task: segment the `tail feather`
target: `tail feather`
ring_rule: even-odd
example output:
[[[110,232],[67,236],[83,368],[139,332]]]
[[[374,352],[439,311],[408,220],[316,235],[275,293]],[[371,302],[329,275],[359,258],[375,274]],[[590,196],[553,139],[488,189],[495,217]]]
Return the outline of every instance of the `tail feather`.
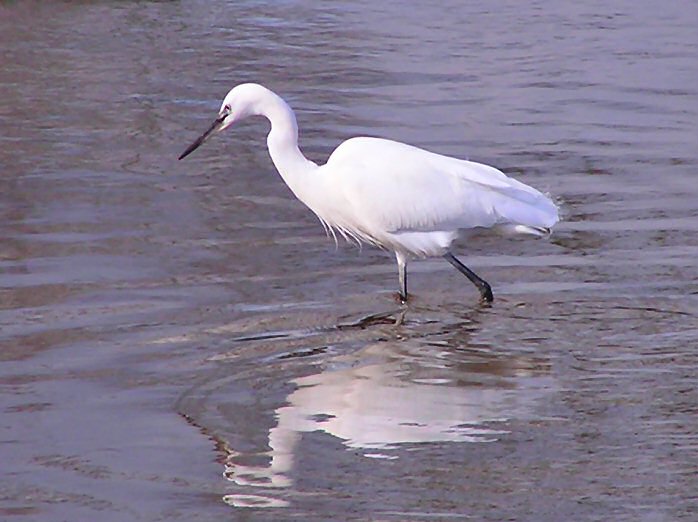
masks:
[[[551,229],[547,227],[541,227],[518,224],[507,223],[507,224],[496,225],[493,229],[497,232],[505,234],[526,234],[541,237],[548,237],[551,233]]]
[[[525,233],[537,235],[547,235],[552,227],[559,221],[559,211],[557,205],[547,196],[528,187],[530,191],[524,192],[513,188],[509,190],[493,190],[491,202],[495,213],[498,217],[497,221],[503,225],[511,225],[516,233]]]

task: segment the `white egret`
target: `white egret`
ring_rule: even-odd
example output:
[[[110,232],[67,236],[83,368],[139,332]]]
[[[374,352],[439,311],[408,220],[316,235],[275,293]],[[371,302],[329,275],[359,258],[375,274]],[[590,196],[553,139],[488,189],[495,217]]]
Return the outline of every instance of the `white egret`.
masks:
[[[235,122],[254,115],[265,116],[272,124],[267,139],[269,154],[280,175],[296,197],[314,212],[326,230],[334,235],[335,230],[345,237],[394,251],[398,264],[400,296],[403,302],[407,300],[407,261],[413,257],[442,256],[470,280],[478,289],[484,302],[492,302],[493,296],[490,285],[458,260],[449,250],[459,230],[480,227],[497,227],[535,235],[546,235],[558,220],[558,209],[551,199],[535,189],[513,179],[491,166],[437,154],[402,143],[373,137],[354,137],[338,146],[324,165],[318,165],[304,157],[298,146],[298,129],[294,112],[281,97],[261,85],[248,83],[235,86],[225,97],[217,117],[211,126],[180,155],[182,160],[215,132],[224,130]]]

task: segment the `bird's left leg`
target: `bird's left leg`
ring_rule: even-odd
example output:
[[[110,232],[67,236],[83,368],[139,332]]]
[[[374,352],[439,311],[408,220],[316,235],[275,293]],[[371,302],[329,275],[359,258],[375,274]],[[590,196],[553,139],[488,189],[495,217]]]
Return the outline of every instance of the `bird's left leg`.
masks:
[[[405,255],[399,252],[396,252],[396,256],[398,267],[398,272],[400,289],[399,293],[400,299],[402,303],[406,303],[408,298],[407,289],[407,273],[406,269],[407,259]]]
[[[480,292],[482,301],[489,303],[493,301],[493,294],[490,285],[457,259],[454,255],[448,252],[442,256],[459,271],[464,275],[477,287]]]

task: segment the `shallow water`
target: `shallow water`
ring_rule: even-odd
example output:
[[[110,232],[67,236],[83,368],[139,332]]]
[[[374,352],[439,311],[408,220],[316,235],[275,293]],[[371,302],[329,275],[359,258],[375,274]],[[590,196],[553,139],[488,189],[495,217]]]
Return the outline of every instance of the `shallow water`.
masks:
[[[11,520],[645,520],[690,520],[698,507],[698,267],[698,100],[694,2],[587,2],[572,6],[551,2],[424,6],[362,2],[196,2],[0,3],[0,166],[0,409],[0,518]],[[394,300],[397,281],[393,259],[381,251],[333,243],[275,174],[264,147],[265,123],[247,123],[208,143],[183,163],[175,157],[208,125],[227,89],[241,81],[257,81],[277,90],[297,110],[303,149],[311,159],[323,161],[339,141],[358,134],[388,136],[443,153],[490,163],[557,198],[565,216],[550,240],[504,239],[480,234],[460,242],[456,252],[495,287],[492,307],[478,307],[476,290],[442,259],[411,264],[412,301],[406,313]]]

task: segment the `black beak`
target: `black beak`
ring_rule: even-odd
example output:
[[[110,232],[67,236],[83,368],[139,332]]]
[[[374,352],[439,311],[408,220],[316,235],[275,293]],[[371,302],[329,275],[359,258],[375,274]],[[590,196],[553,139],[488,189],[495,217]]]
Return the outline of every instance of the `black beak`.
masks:
[[[224,121],[228,114],[224,113],[215,120],[212,125],[181,154],[178,159],[180,160],[184,158],[199,147],[202,144],[216,131],[220,129]]]

